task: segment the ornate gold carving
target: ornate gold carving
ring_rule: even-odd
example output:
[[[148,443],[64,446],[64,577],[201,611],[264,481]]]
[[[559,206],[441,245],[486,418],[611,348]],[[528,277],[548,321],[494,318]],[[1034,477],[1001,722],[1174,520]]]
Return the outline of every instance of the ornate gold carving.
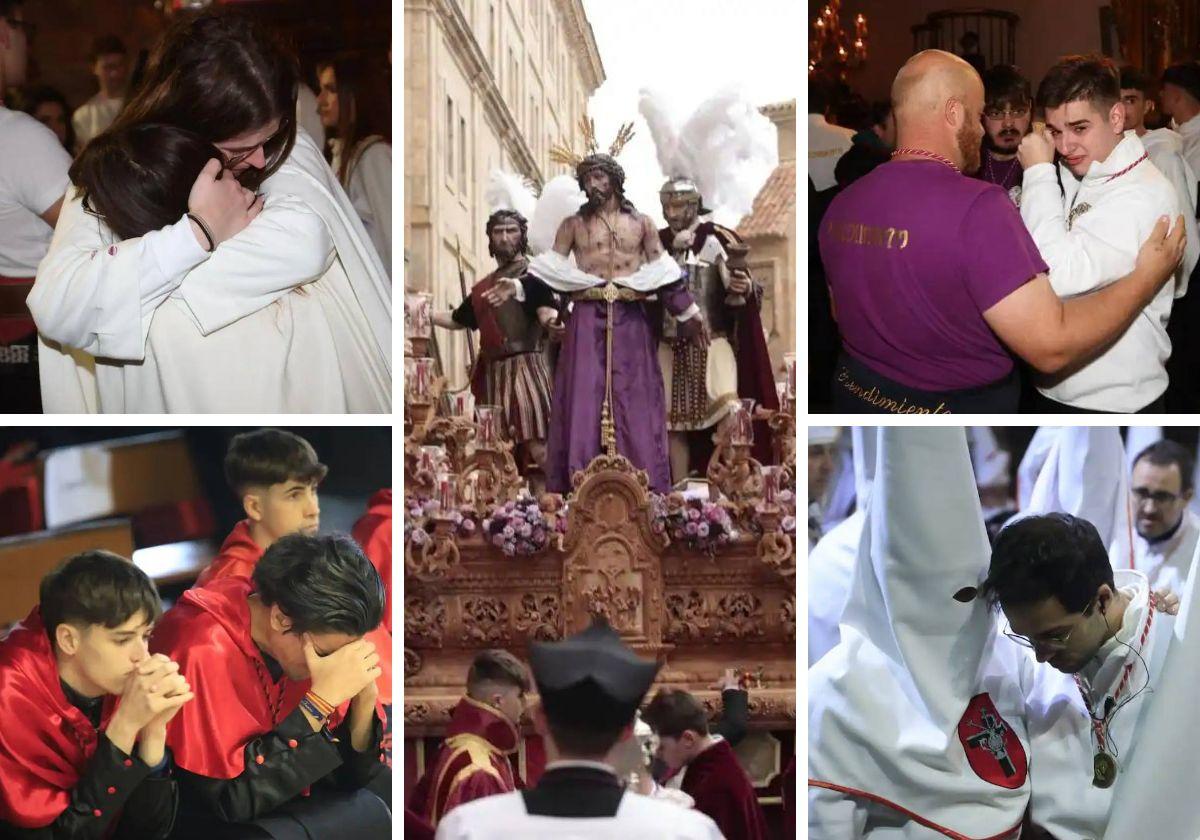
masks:
[[[733,424],[714,434],[715,448],[707,469],[707,477],[714,502],[723,497],[723,504],[729,507],[735,519],[745,520],[753,511],[755,505],[761,499],[763,491],[762,465],[750,455],[751,445],[732,442]]]
[[[403,650],[404,662],[404,677],[406,680],[412,677],[420,671],[422,664],[422,658],[418,653],[409,647],[405,646]]]
[[[786,638],[791,641],[794,641],[796,637],[796,593],[794,591],[787,593],[781,602],[779,610],[780,625],[784,628]]]
[[[405,569],[407,574],[423,581],[441,580],[447,577],[451,569],[459,563],[459,551],[453,536],[454,523],[446,518],[436,518],[434,532],[424,544],[415,546],[410,543],[405,544]]]
[[[561,638],[561,612],[557,595],[538,595],[527,593],[521,597],[519,608],[514,618],[513,626],[531,640],[552,641]]]
[[[486,646],[509,641],[511,637],[508,605],[499,597],[478,596],[464,599],[462,603],[462,623],[463,629],[462,638],[463,642],[476,642]]]
[[[445,601],[441,596],[406,595],[404,609],[404,626],[405,642],[414,646],[438,648],[442,647],[447,617]]]
[[[467,501],[479,515],[483,515],[500,503],[517,499],[525,485],[519,474],[512,454],[513,446],[511,442],[499,440],[493,448],[477,448],[464,467],[458,482],[460,497]]]
[[[706,601],[701,593],[693,589],[686,593],[674,593],[666,596],[667,623],[665,638],[669,641],[675,642],[686,641],[697,641],[703,639],[709,626]]]
[[[788,534],[774,530],[768,530],[761,537],[758,544],[758,557],[767,565],[776,570],[786,579],[794,579],[796,572],[794,545],[792,539]]]
[[[719,641],[726,638],[743,639],[764,636],[762,600],[757,596],[749,592],[735,592],[720,597],[717,601],[714,613],[715,625],[714,638]]]
[[[627,568],[611,566],[600,568],[594,571],[604,580],[584,589],[582,593],[588,613],[592,616],[605,618],[619,632],[638,633],[641,629],[638,619],[642,596],[642,590],[637,586],[632,584],[630,579],[636,582],[636,576]],[[618,578],[626,578],[625,586],[618,582]]]

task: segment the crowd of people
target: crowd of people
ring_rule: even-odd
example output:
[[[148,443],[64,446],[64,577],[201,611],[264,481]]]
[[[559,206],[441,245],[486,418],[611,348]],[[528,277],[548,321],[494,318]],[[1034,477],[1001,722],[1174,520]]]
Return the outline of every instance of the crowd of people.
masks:
[[[1123,444],[1117,427],[1042,427],[1028,444],[1016,471],[989,429],[854,428],[852,448],[843,450],[833,429],[810,449],[810,536],[809,577],[809,836],[817,839],[887,835],[900,826],[927,828],[947,836],[1032,837],[1077,840],[1135,835],[1192,837],[1200,827],[1200,808],[1183,792],[1195,784],[1195,771],[1178,767],[1170,735],[1191,720],[1186,688],[1197,678],[1193,610],[1197,541],[1192,450],[1133,428]],[[837,485],[848,481],[854,512],[839,522],[831,515]],[[850,478],[839,479],[838,451],[847,451],[855,462]],[[1164,776],[1164,767],[1174,767],[1184,778]]]
[[[390,838],[391,618],[391,491],[377,492],[350,535],[321,535],[318,487],[327,473],[309,442],[287,431],[263,429],[234,436],[224,460],[225,475],[245,515],[192,586],[167,611],[153,582],[130,559],[102,550],[88,550],[67,558],[41,582],[39,603],[0,639],[0,707],[10,723],[0,736],[0,835],[15,838],[254,838],[287,836],[286,825],[306,836],[328,836],[333,825],[355,837]]]
[[[8,411],[60,413],[107,412],[388,412],[391,404],[391,174],[389,69],[358,55],[335,56],[304,78],[296,55],[279,34],[232,10],[177,14],[131,75],[126,45],[111,34],[97,39],[89,61],[99,92],[73,111],[57,91],[25,87],[33,33],[21,0],[3,0],[0,11],[0,232],[0,374]]]
[[[814,410],[878,413],[1195,411],[1200,393],[1191,365],[1194,294],[1187,293],[1200,253],[1196,222],[1200,142],[1200,63],[1172,64],[1157,78],[1099,55],[1064,56],[1035,84],[1012,65],[990,65],[933,49],[910,57],[894,78],[890,101],[870,105],[833,80],[813,73],[809,83],[810,329],[810,403]]]

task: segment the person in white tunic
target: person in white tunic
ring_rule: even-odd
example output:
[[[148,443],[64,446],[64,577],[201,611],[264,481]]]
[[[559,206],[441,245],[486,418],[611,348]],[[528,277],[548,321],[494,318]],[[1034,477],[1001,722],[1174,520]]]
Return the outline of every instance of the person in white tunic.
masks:
[[[1161,440],[1139,451],[1133,464],[1130,491],[1137,536],[1135,542],[1135,567],[1147,575],[1154,591],[1166,589],[1176,593],[1181,592],[1191,572],[1192,559],[1200,538],[1200,521],[1188,506],[1194,494],[1193,477],[1193,457],[1182,445],[1169,440]]]
[[[1050,270],[1050,284],[1061,299],[1082,295],[1113,283],[1134,266],[1138,250],[1163,215],[1174,220],[1181,210],[1175,189],[1149,159],[1140,139],[1132,132],[1122,134],[1124,119],[1117,69],[1111,60],[1094,56],[1065,58],[1049,70],[1038,89],[1038,105],[1045,108],[1047,130],[1030,132],[1022,141],[1018,154],[1024,168],[1020,215]],[[1079,410],[1132,413],[1158,407],[1169,382],[1165,364],[1171,352],[1166,329],[1177,283],[1182,281],[1177,271],[1176,282],[1165,284],[1110,348],[1071,373],[1037,382],[1041,397],[1029,409],[1050,412]],[[1057,176],[1053,162],[1056,149],[1062,157]]]
[[[145,82],[112,129],[120,156],[99,156],[100,176],[89,179],[88,194],[112,193],[109,209],[126,207],[123,194],[140,203],[176,206],[172,224],[121,239],[77,190],[69,193],[49,252],[27,301],[40,333],[42,395],[47,412],[387,412],[390,408],[390,287],[348,199],[313,144],[295,129],[297,70],[295,59],[242,16],[221,10],[173,25],[151,56]],[[194,134],[214,147],[222,163],[210,162],[198,177],[165,147],[132,142],[135,133],[160,126]],[[103,171],[129,163],[142,177],[105,178]],[[72,169],[80,185],[90,170],[86,155]],[[156,171],[136,170],[141,159],[161,161]]]
[[[124,104],[129,74],[128,50],[122,40],[114,35],[103,35],[96,38],[89,56],[89,66],[98,83],[98,92],[82,105],[76,109],[71,119],[76,137],[75,154],[79,153],[89,141],[100,134],[113,123]]]
[[[987,576],[978,595],[1003,613],[1005,636],[1027,649],[1026,666],[1036,660],[1032,680],[1021,680],[1029,686],[1024,717],[1030,743],[1030,820],[1057,840],[1093,840],[1103,836],[1114,801],[1113,790],[1122,770],[1137,756],[1139,726],[1155,703],[1157,682],[1172,635],[1174,616],[1163,611],[1142,573],[1131,570],[1115,570],[1099,533],[1091,523],[1062,512],[1021,518],[1001,531],[994,545]],[[1179,807],[1200,807],[1182,802]]]
[[[532,644],[529,659],[541,702],[531,712],[535,727],[546,743],[548,764],[536,787],[480,799],[453,808],[437,826],[437,840],[592,840],[718,840],[723,836],[709,817],[669,800],[630,792],[613,767],[623,742],[633,737],[634,715],[659,670],[659,664],[639,658],[604,621],[598,620],[585,630],[561,642]]]
[[[27,32],[21,3],[0,0],[0,199],[0,393],[6,413],[37,413],[42,410],[39,383],[36,329],[25,303],[39,264],[47,252],[67,187],[70,158],[52,131],[27,114],[5,107],[3,99],[5,88],[24,84],[28,60]]]
[[[392,152],[390,142],[390,97],[382,71],[372,71],[361,58],[345,57],[318,65],[319,83],[318,112],[329,139],[331,165],[363,223],[390,278],[391,274],[391,196]]]
[[[842,617],[840,643],[809,670],[808,836],[814,840],[849,840],[853,838],[1016,838],[1030,795],[1028,776],[1031,760],[1023,718],[1022,651],[999,635],[987,606],[973,597],[987,566],[989,550],[964,429],[958,428],[891,427],[879,429],[877,463],[850,598]]]
[[[1161,99],[1164,112],[1172,118],[1172,126],[1180,134],[1183,144],[1183,154],[1195,174],[1200,175],[1200,62],[1193,61],[1169,66],[1163,73]]]
[[[837,185],[835,171],[837,162],[853,145],[854,130],[831,124],[825,119],[830,107],[831,86],[825,79],[809,77],[808,147],[809,179],[817,191],[829,190]]]

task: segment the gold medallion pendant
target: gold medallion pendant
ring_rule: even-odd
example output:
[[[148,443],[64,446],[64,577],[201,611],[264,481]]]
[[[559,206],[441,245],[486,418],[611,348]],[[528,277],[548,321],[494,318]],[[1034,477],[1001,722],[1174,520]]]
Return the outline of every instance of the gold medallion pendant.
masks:
[[[1095,787],[1106,789],[1114,784],[1118,771],[1118,766],[1116,760],[1106,752],[1100,751],[1094,755],[1094,776],[1093,783]]]

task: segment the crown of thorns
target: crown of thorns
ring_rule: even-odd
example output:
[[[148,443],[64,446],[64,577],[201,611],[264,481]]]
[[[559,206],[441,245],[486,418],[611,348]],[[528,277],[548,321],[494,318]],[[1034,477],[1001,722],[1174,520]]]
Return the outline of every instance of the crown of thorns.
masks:
[[[552,160],[577,169],[585,159],[600,154],[596,138],[594,120],[585,117],[580,120],[580,128],[583,135],[584,149],[580,152],[576,152],[565,141],[551,148],[549,155]],[[614,140],[610,145],[607,153],[609,157],[615,158],[634,135],[633,122],[621,126]]]

